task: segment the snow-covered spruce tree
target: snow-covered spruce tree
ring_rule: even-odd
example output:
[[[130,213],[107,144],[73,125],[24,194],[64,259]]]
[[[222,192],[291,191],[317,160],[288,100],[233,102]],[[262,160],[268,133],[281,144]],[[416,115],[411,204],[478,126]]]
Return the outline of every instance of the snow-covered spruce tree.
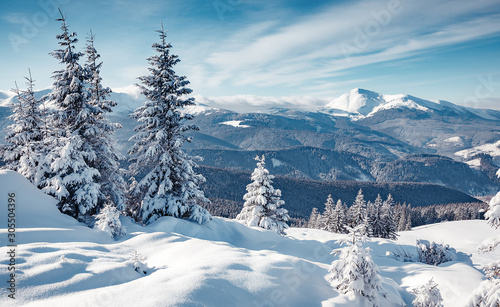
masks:
[[[280,199],[281,195],[281,191],[272,187],[274,176],[269,174],[269,172],[265,167],[265,156],[259,157],[254,158],[257,162],[257,166],[251,175],[252,183],[248,184],[246,188],[247,192],[243,197],[245,201],[242,211],[236,218],[248,226],[257,226],[269,230],[274,231],[281,235],[285,235],[285,229],[289,227],[286,223],[289,219],[287,210],[281,207],[285,202]]]
[[[371,237],[373,236],[373,231],[372,226],[373,222],[372,222],[374,211],[374,204],[370,201],[369,200],[366,204],[366,211],[364,219],[365,231],[366,236]]]
[[[370,215],[370,222],[371,236],[376,237],[383,238],[384,236],[385,228],[382,210],[382,204],[383,202],[381,197],[379,193],[378,195],[374,202],[372,206],[372,211]]]
[[[331,193],[330,196],[329,194],[325,203],[325,207],[323,215],[323,230],[330,231],[328,232],[333,232],[334,225],[333,225],[335,217],[334,214],[334,209],[335,211],[334,205],[334,201],[331,196]]]
[[[439,307],[443,306],[442,299],[441,295],[436,283],[431,278],[426,284],[414,289],[409,292],[416,296],[412,302],[414,307]]]
[[[344,206],[341,200],[339,199],[336,204],[333,214],[333,218],[331,231],[337,233],[346,233],[346,211]]]
[[[95,152],[95,158],[89,161],[89,165],[99,171],[100,175],[96,180],[100,187],[99,208],[107,198],[120,210],[125,210],[125,205],[124,191],[126,185],[118,162],[121,157],[115,148],[112,139],[115,130],[121,128],[120,124],[111,123],[106,119],[105,114],[112,112],[112,108],[118,104],[115,101],[108,99],[112,89],[102,87],[102,79],[99,74],[103,63],[99,61],[100,56],[97,52],[94,46],[95,35],[91,31],[87,39],[86,52],[85,52],[87,60],[85,66],[86,80],[88,84],[88,102],[93,108],[94,114],[88,119],[93,128],[87,131],[85,138]]]
[[[350,236],[339,241],[339,244],[347,246],[339,249],[332,250],[332,254],[339,254],[339,259],[332,262],[327,278],[331,283],[334,288],[345,294],[352,292],[367,298],[373,306],[380,306],[380,298],[386,296],[382,289],[381,279],[379,275],[379,271],[377,266],[373,261],[370,254],[370,248],[362,248],[362,242],[366,241],[366,236],[364,233],[364,225],[359,225],[354,228],[347,226]]]
[[[14,123],[7,127],[7,131],[5,139],[7,145],[3,146],[1,154],[9,169],[19,172],[38,188],[42,188],[45,182],[49,166],[45,162],[46,150],[45,142],[47,138],[45,126],[46,120],[46,114],[41,107],[42,100],[35,97],[34,92],[34,81],[31,76],[31,71],[26,79],[27,90],[19,90],[16,83],[16,89],[13,90],[16,94],[17,101],[13,101],[12,106],[12,115],[8,118]]]
[[[312,228],[317,229],[318,227],[318,222],[319,212],[317,208],[315,207],[314,207],[311,212],[311,214],[310,216],[307,224],[308,228]]]
[[[115,205],[111,204],[112,203],[107,203],[100,211],[98,215],[96,215],[96,221],[94,225],[94,228],[105,232],[109,234],[112,238],[117,238],[126,234],[126,230],[122,226],[119,218],[120,214]]]
[[[56,36],[59,41],[60,48],[50,53],[65,67],[53,73],[53,91],[48,95],[48,99],[54,104],[57,110],[52,117],[50,126],[53,134],[49,143],[53,148],[47,157],[51,163],[51,174],[44,191],[58,199],[58,208],[62,212],[83,221],[98,211],[98,204],[100,196],[100,186],[97,182],[100,175],[98,170],[90,165],[96,158],[96,154],[88,140],[89,135],[94,134],[93,118],[97,111],[95,107],[89,103],[85,84],[86,76],[85,70],[78,62],[83,53],[73,51],[77,40],[76,33],[70,33],[65,18],[61,12],[61,24],[62,34]]]
[[[148,225],[163,216],[171,216],[181,218],[187,218],[201,224],[209,221],[213,217],[205,210],[195,203],[208,201],[199,188],[199,184],[205,181],[203,176],[195,173],[194,168],[197,166],[192,157],[188,156],[181,148],[183,143],[191,140],[183,133],[189,130],[197,130],[195,126],[184,123],[192,119],[193,115],[181,113],[183,108],[194,104],[194,98],[184,98],[193,91],[186,87],[189,83],[185,76],[177,76],[172,67],[180,61],[178,56],[170,53],[171,44],[166,41],[167,33],[162,26],[161,30],[157,31],[160,37],[160,43],[153,44],[153,48],[158,54],[148,58],[150,75],[139,77],[141,92],[147,99],[143,106],[139,107],[130,115],[140,123],[135,129],[136,133],[130,140],[136,142],[129,151],[133,161],[129,169],[132,176],[144,175],[137,183],[131,193],[135,199],[142,199],[140,209],[130,209],[138,204],[128,202],[129,212],[135,210],[139,220]]]
[[[366,233],[366,224],[365,226],[366,218],[366,200],[365,202],[363,193],[361,188],[358,192],[357,196],[353,204],[349,210],[350,211],[351,223],[351,228],[354,228],[358,226],[363,225],[365,233]]]
[[[386,238],[392,240],[397,240],[398,236],[397,231],[397,225],[394,216],[394,201],[390,193],[387,198],[383,203],[382,208],[382,221],[383,227],[382,238]]]
[[[411,230],[411,213],[410,209],[411,207],[405,203],[403,203],[399,214],[398,227],[398,231],[404,231]]]
[[[496,260],[483,267],[484,270],[488,279],[482,282],[477,289],[475,289],[468,303],[468,306],[481,307],[500,306],[500,260]],[[500,229],[500,192],[498,192],[490,201],[488,210],[485,215],[489,225],[496,229]],[[486,240],[482,243],[478,250],[481,253],[494,251],[499,244],[500,246],[500,234],[499,236],[493,237]],[[500,175],[497,171],[497,175]]]

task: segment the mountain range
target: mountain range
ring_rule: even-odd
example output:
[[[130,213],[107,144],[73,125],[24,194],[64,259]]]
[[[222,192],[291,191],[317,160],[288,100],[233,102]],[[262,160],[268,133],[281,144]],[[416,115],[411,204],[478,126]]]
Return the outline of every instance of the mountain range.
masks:
[[[204,159],[201,165],[249,172],[256,166],[252,158],[265,153],[271,173],[297,179],[330,181],[337,180],[392,182],[416,182],[438,184],[473,195],[490,195],[500,188],[495,174],[500,164],[497,160],[500,156],[500,111],[469,108],[441,100],[431,101],[408,95],[386,95],[358,88],[346,93],[315,110],[293,108],[274,108],[251,113],[242,113],[200,104],[188,108],[184,111],[195,115],[193,122],[200,130],[190,133],[194,141],[185,145],[187,151]],[[112,93],[111,98],[119,103],[110,116],[111,120],[124,126],[115,134],[119,150],[125,153],[130,145],[129,138],[134,132],[135,121],[129,118],[130,112],[142,104],[144,98],[125,93]],[[9,122],[3,119],[9,114],[8,104],[13,98],[0,94],[0,128],[4,128]],[[45,90],[37,93],[39,97],[49,91]]]

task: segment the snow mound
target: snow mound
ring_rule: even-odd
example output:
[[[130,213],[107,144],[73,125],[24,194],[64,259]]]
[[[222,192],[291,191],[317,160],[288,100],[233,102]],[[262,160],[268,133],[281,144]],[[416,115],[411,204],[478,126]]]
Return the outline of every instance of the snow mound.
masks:
[[[6,170],[0,170],[0,195],[4,196],[7,202],[7,196],[11,193],[15,193],[15,201],[16,237],[20,243],[49,242],[53,243],[74,241],[105,242],[111,241],[105,235],[90,229],[69,216],[63,214],[56,208],[57,201],[53,198],[42,193],[25,178],[17,172]],[[6,209],[0,211],[0,232],[6,233],[7,207],[2,207]]]

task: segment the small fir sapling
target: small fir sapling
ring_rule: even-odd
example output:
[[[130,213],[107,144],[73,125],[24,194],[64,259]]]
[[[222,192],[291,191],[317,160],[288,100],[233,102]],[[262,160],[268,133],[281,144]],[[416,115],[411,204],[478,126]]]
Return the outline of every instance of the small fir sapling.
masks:
[[[412,302],[414,307],[439,307],[443,306],[443,300],[440,292],[437,286],[439,286],[431,278],[426,284],[414,289],[409,292],[416,296]]]
[[[269,172],[265,167],[265,156],[259,157],[254,158],[257,162],[257,166],[251,175],[252,183],[248,184],[246,188],[247,192],[244,196],[245,203],[242,210],[236,219],[241,221],[248,226],[256,226],[276,232],[281,235],[286,235],[285,230],[289,226],[285,223],[289,220],[288,211],[281,207],[285,202],[281,199],[281,191],[272,187],[274,176],[269,174]]]

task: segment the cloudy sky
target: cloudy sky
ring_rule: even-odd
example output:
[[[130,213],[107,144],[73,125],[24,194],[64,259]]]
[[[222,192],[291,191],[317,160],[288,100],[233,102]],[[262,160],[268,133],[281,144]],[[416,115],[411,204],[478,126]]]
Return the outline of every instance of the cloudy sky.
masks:
[[[158,0],[154,1],[104,0],[1,0],[0,5],[1,52],[0,61],[0,89],[8,90],[14,86],[14,81],[21,83],[30,67],[39,89],[51,86],[51,72],[59,68],[57,61],[47,54],[58,46],[55,36],[60,33],[57,6],[66,14],[71,31],[77,32],[80,41],[77,48],[83,50],[86,37],[91,28],[96,35],[96,46],[104,61],[102,72],[105,85],[115,89],[124,88],[137,82],[136,78],[147,73],[147,57],[152,54],[151,44],[158,40],[156,31],[162,22],[168,30],[174,53],[178,54],[182,62],[176,68],[177,73],[187,76],[196,95],[211,97],[230,96],[253,97],[258,101],[274,98],[277,103],[285,97],[294,103],[320,103],[357,87],[387,94],[403,93],[429,99],[442,99],[469,106],[500,109],[500,2],[496,0],[431,0],[327,1],[273,0]]]

